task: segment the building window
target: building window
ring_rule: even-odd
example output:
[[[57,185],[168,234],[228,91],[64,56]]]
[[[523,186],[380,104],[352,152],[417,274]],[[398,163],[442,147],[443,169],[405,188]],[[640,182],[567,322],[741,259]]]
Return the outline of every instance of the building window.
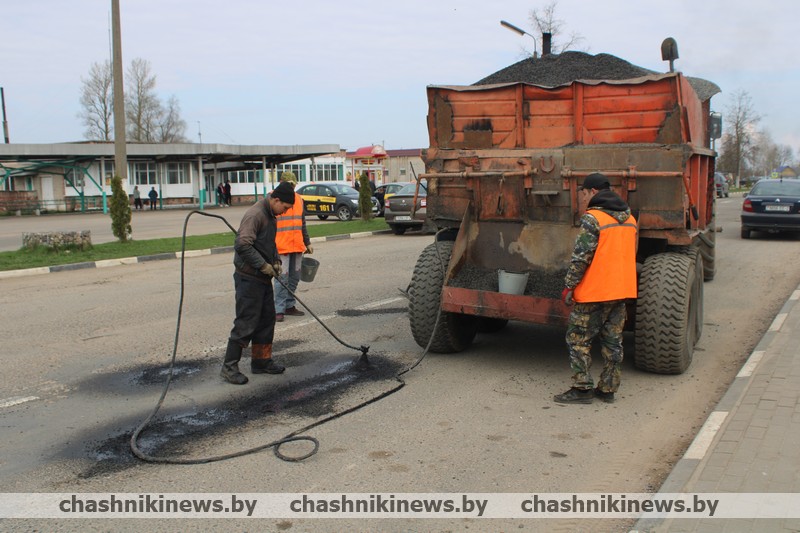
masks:
[[[83,188],[85,185],[84,176],[82,172],[75,169],[71,168],[66,171],[64,176],[68,185],[71,184],[75,188]]]
[[[339,181],[343,180],[343,176],[341,174],[341,165],[333,164],[313,164],[311,167],[311,181]]]
[[[188,163],[167,163],[166,165],[167,183],[172,184],[183,184],[190,183]]]
[[[146,161],[131,162],[132,170],[131,180],[133,184],[140,185],[156,185],[157,181],[156,166],[154,162]]]
[[[115,173],[115,162],[112,160],[104,160],[104,168],[102,174],[106,181],[106,182],[110,183],[110,179],[114,177]]]
[[[278,179],[279,181],[284,171],[290,171],[294,173],[298,181],[307,181],[306,178],[305,165],[297,164],[280,164],[277,168]],[[308,181],[313,181],[313,178]]]
[[[220,176],[223,183],[226,179],[231,183],[254,183],[256,178],[256,171],[252,170],[241,170],[237,171],[232,171],[220,172]]]

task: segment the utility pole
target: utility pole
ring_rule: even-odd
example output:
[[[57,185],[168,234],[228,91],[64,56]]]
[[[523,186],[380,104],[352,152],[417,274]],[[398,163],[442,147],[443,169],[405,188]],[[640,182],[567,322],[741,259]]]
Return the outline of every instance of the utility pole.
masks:
[[[121,177],[124,185],[128,182],[125,124],[125,119],[122,58],[121,43],[121,32],[119,0],[112,0],[113,69],[113,98],[114,120],[115,166],[115,173]]]
[[[9,144],[9,140],[8,125],[6,117],[6,112],[4,94],[4,89],[0,86],[0,99],[2,102],[3,126],[4,138],[5,144]]]

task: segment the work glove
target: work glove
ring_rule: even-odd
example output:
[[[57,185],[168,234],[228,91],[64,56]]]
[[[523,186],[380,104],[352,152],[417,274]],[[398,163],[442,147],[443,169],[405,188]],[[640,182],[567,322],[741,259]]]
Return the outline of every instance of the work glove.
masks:
[[[569,288],[565,288],[562,292],[562,300],[563,300],[565,304],[570,306],[574,304],[573,294],[574,290]]]
[[[265,263],[260,269],[262,273],[270,277],[279,277],[282,272],[281,262],[277,262],[274,264]]]
[[[313,254],[313,248],[311,245],[307,245],[306,248],[305,253],[308,254]]]

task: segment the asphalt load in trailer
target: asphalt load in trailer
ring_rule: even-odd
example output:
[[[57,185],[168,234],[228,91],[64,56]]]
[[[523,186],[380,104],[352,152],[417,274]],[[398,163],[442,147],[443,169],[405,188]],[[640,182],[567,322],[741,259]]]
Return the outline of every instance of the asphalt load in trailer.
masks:
[[[578,80],[623,80],[661,74],[655,71],[634,65],[614,55],[603,53],[595,55],[574,51],[568,51],[560,54],[550,54],[536,58],[527,58],[494,73],[473,84],[474,86],[507,83],[528,83],[546,87],[556,87],[568,84]],[[694,89],[701,101],[706,101],[721,90],[717,85],[704,79],[687,76],[687,79]]]

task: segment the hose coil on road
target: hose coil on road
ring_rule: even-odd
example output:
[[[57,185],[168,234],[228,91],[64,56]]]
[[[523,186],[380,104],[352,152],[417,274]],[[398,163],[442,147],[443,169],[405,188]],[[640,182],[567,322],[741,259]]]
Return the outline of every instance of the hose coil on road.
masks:
[[[352,407],[338,412],[305,426],[278,439],[262,445],[236,452],[203,458],[189,458],[156,456],[145,453],[138,445],[140,435],[160,410],[166,397],[173,377],[180,335],[185,287],[185,266],[186,234],[189,218],[195,214],[221,219],[235,235],[237,230],[222,216],[193,210],[186,216],[182,234],[179,303],[173,348],[166,380],[160,397],[153,410],[139,425],[134,431],[130,440],[130,447],[133,454],[144,462],[167,464],[181,464],[185,465],[210,463],[247,455],[271,448],[276,457],[287,462],[300,462],[316,454],[319,449],[319,442],[316,438],[302,434],[316,427],[346,415],[378,401],[402,389],[405,385],[402,376],[417,367],[427,354],[434,336],[432,335],[423,353],[411,366],[395,375],[398,384],[389,390]],[[344,342],[299,298],[278,278],[274,278],[286,288],[295,298],[323,327],[332,336],[342,345],[362,353],[361,361],[365,361],[369,346],[356,347]],[[280,451],[280,447],[285,443],[304,441],[312,443],[312,450],[299,456],[287,456]],[[432,331],[436,331],[441,315],[440,307]],[[440,254],[438,254],[443,270],[445,266]],[[437,238],[441,231],[436,234]]]

